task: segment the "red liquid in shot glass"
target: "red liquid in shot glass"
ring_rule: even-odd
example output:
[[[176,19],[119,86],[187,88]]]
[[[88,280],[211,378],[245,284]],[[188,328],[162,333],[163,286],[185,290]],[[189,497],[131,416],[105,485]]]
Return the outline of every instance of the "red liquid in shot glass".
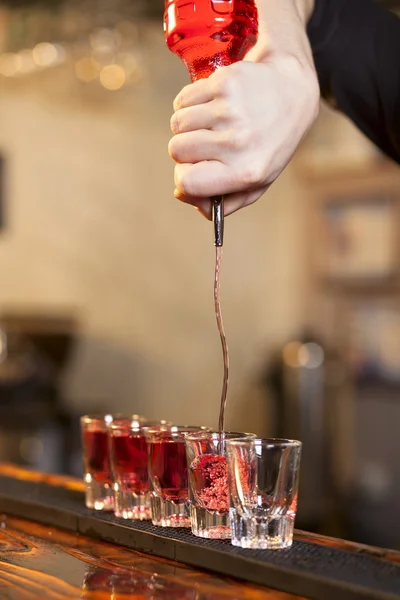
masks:
[[[258,31],[258,16],[257,9],[253,0],[166,0],[164,22],[166,43],[171,51],[181,58],[188,70],[192,81],[210,76],[219,66],[226,66],[243,59],[248,50],[256,44]]]
[[[197,457],[191,464],[190,469],[191,488],[195,494],[200,505],[204,508],[208,510],[220,512],[227,512],[229,508],[228,487],[228,478],[227,459],[223,455],[205,454]]]
[[[157,490],[157,494],[164,500],[171,501],[188,500],[188,475],[185,445],[184,441],[161,440],[149,442],[149,451],[153,486]]]
[[[128,485],[130,491],[136,493],[149,492],[148,471],[147,465],[148,465],[146,441],[145,435],[140,433],[135,434],[119,432],[118,434],[113,433],[111,440],[111,448],[113,459],[114,478]]]
[[[85,452],[84,452],[86,472],[90,473],[97,481],[110,481],[111,477],[108,450],[108,442],[107,431],[100,429],[86,429],[84,432],[84,438]]]

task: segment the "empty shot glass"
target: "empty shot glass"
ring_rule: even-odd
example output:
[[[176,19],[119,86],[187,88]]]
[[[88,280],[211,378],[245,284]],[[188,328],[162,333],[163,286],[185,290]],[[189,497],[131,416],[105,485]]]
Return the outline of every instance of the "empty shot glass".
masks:
[[[185,434],[201,430],[201,426],[173,426],[166,431],[149,428],[146,433],[149,463],[148,464],[152,523],[157,526],[170,527],[191,527],[188,499],[188,474],[185,444]]]
[[[203,432],[187,433],[185,438],[189,477],[189,497],[192,533],[198,537],[218,539],[231,538],[231,528],[229,514],[229,502],[228,471],[226,453],[226,442],[231,439],[255,439],[255,434],[239,432],[225,432],[221,433]]]
[[[121,415],[99,414],[97,415],[86,415],[81,417],[81,425],[84,471],[85,493],[85,501],[88,508],[97,510],[112,511],[114,506],[114,499],[109,455],[108,434],[108,428],[115,418],[121,418],[143,420],[143,416],[133,415],[129,417],[124,417]]]
[[[232,532],[232,544],[243,548],[264,549],[283,549],[292,546],[294,525],[297,507],[299,476],[302,445],[300,441],[281,439],[254,439],[252,440],[227,440],[227,448],[230,502],[230,512]]]
[[[150,428],[161,430],[172,426],[172,422],[166,421],[154,421],[138,420],[134,418],[132,420],[116,419],[109,425],[109,446],[114,495],[114,512],[117,517],[128,519],[142,520],[151,519],[150,499],[148,473],[148,460],[146,440],[146,430]]]

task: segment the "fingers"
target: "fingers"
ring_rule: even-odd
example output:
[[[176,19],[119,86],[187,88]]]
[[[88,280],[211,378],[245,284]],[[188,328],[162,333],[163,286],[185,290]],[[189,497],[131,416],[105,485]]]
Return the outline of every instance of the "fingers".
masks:
[[[182,201],[194,205],[207,219],[211,219],[211,207],[210,198],[217,195],[225,195],[225,215],[229,215],[243,207],[255,202],[266,189],[268,181],[268,153],[264,152],[265,138],[259,130],[266,113],[264,103],[259,100],[257,94],[251,106],[245,93],[247,79],[257,90],[260,77],[265,74],[264,69],[254,69],[252,64],[221,68],[207,80],[200,80],[184,88],[177,97],[174,103],[175,113],[171,119],[171,128],[174,134],[169,146],[170,155],[176,163],[175,172],[176,197]]]
[[[256,156],[249,155],[246,161],[242,161],[238,164],[234,163],[230,164],[218,158],[218,150],[222,157],[223,149],[216,144],[209,156],[216,156],[215,160],[189,161],[180,161],[175,166],[174,175],[175,185],[181,194],[194,197],[211,197],[217,195],[225,195],[238,192],[249,192],[258,189],[264,185],[264,189],[267,183],[261,174],[261,170]],[[189,153],[193,156],[208,151],[201,147],[194,149]],[[182,146],[182,156],[187,151]]]
[[[174,111],[185,108],[205,103],[211,101],[213,98],[212,88],[207,79],[201,79],[184,87],[175,99],[173,105]]]
[[[207,198],[217,195],[225,194],[229,186],[230,172],[224,164],[215,160],[199,162],[193,164],[188,163],[176,164],[174,172],[175,186],[181,195],[194,197]]]
[[[261,62],[242,61],[219,69],[206,80],[200,80],[184,88],[175,100],[174,107],[176,113],[172,119],[171,126],[175,134],[170,143],[170,154],[177,164],[175,168],[175,182],[178,198],[197,207],[200,213],[211,219],[210,198],[217,195],[225,196],[225,215],[230,214],[256,201],[285,168],[316,116],[319,98],[318,82],[313,68],[309,68],[294,55],[267,53]],[[255,59],[256,48],[246,58]],[[257,51],[263,53],[262,44]]]
[[[170,123],[171,129],[174,134],[178,134],[201,129],[212,129],[217,120],[217,117],[214,110],[214,102],[207,102],[207,103],[185,108],[179,109],[172,115]]]
[[[216,161],[222,160],[222,154],[223,140],[221,134],[208,130],[200,130],[193,132],[186,132],[173,137],[170,141],[168,149],[171,156],[176,163],[196,163],[207,160],[211,157]]]
[[[257,201],[262,195],[266,190],[265,186],[262,188],[249,192],[242,192],[231,194],[224,198],[224,215],[226,216],[230,215],[243,208],[251,205]]]
[[[226,216],[230,215],[239,210],[256,202],[268,188],[263,187],[251,192],[235,193],[224,196],[224,215]],[[203,198],[183,195],[179,190],[175,190],[175,197],[179,200],[185,203],[190,204],[196,207],[199,213],[209,220],[212,220],[212,205],[211,198]]]

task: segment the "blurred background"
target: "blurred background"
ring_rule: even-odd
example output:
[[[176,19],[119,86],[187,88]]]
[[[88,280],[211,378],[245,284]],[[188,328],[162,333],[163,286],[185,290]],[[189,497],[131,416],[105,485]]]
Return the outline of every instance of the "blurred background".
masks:
[[[79,415],[97,411],[132,412],[182,423],[217,425],[223,365],[213,309],[214,246],[212,228],[194,209],[173,199],[173,165],[167,154],[172,99],[189,79],[183,66],[163,45],[162,4],[157,0],[64,0],[0,2],[0,459],[48,471],[81,475]],[[400,469],[399,455],[400,388],[400,173],[344,118],[323,105],[319,119],[290,166],[261,201],[227,220],[222,282],[222,304],[231,357],[231,378],[226,425],[232,429],[301,439],[304,445],[298,527],[400,549]]]

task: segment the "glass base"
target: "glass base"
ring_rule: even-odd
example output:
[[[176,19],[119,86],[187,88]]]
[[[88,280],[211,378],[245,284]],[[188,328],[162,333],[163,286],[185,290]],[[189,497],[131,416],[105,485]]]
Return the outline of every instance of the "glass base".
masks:
[[[114,485],[114,500],[115,504],[114,511],[115,516],[125,519],[142,520],[146,520],[151,518],[151,514],[149,493],[135,493],[128,489],[123,489],[123,484],[119,483]]]
[[[163,500],[159,497],[151,495],[151,512],[153,525],[157,526],[178,528],[181,527],[190,527],[191,525],[188,502],[183,501],[177,502]]]
[[[196,536],[199,537],[211,539],[231,539],[231,529],[229,513],[220,513],[216,511],[210,511],[198,506],[191,505],[190,509],[192,533]]]
[[[114,497],[111,483],[97,482],[90,474],[85,476],[85,502],[87,508],[92,509],[106,511],[113,511],[114,507]]]
[[[230,514],[230,519],[232,531],[232,537],[231,541],[233,545],[241,548],[277,550],[291,547],[293,542],[294,518],[292,515],[263,517],[258,516],[244,515],[240,516],[236,511],[231,509]]]

